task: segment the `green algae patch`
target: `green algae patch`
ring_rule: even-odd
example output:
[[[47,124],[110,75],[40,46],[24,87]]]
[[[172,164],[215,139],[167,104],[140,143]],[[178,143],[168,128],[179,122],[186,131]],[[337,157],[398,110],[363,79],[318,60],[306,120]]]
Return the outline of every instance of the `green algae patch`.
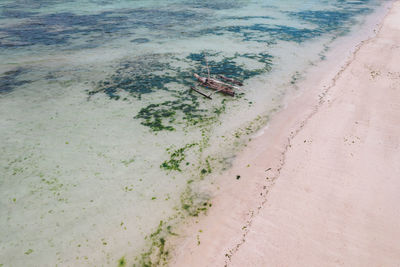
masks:
[[[132,158],[127,160],[123,160],[120,162],[126,166],[126,167],[130,165],[131,163],[135,162],[135,158],[134,157]]]
[[[252,134],[261,129],[262,126],[266,124],[269,118],[269,116],[265,116],[259,115],[253,120],[248,123],[247,124],[247,125],[236,130],[233,134],[234,137],[238,139],[244,137],[242,136],[247,136]],[[274,109],[270,111],[273,112],[277,111]]]
[[[192,188],[188,186],[184,192],[182,193],[180,198],[182,210],[186,212],[185,213],[191,217],[198,217],[200,214],[208,212],[207,211],[212,205],[209,200],[209,197],[207,197],[198,193],[194,192]]]
[[[167,228],[167,233],[170,235],[176,236],[179,235],[173,232],[172,231],[172,226],[168,225],[170,226],[167,226],[166,230]]]
[[[135,117],[143,120],[141,124],[148,127],[155,132],[164,130],[169,131],[174,131],[175,129],[173,126],[167,125],[162,121],[166,119],[171,123],[174,121],[174,117],[176,114],[176,112],[165,107],[170,106],[171,101],[167,101],[159,104],[151,104],[146,107],[141,109]]]
[[[23,254],[28,255],[29,255],[34,252],[32,249],[29,249]]]
[[[136,119],[140,119],[143,126],[147,126],[152,132],[167,131],[173,131],[177,130],[177,126],[180,125],[184,127],[189,126],[196,126],[200,127],[215,121],[219,107],[208,110],[200,108],[200,100],[191,90],[187,89],[177,96],[176,95],[174,100],[170,100],[159,103],[152,103],[142,108],[134,118]]]
[[[163,162],[160,166],[162,169],[171,171],[172,170],[181,172],[180,164],[185,160],[185,154],[186,150],[198,144],[194,143],[191,143],[193,144],[188,144],[181,148],[171,151],[168,148],[167,150],[170,155],[170,159]]]
[[[148,54],[148,55],[140,56],[131,61],[123,61],[116,68],[115,72],[105,79],[99,82],[94,90],[88,92],[89,96],[102,92],[109,96],[112,99],[117,100],[121,99],[120,92],[124,91],[129,93],[130,96],[140,99],[142,95],[151,93],[157,90],[168,90],[166,84],[179,81],[177,75],[173,73],[167,72],[164,70],[169,70],[174,73],[174,70],[170,63],[161,61],[160,58],[171,56],[172,55]]]
[[[148,267],[155,266],[159,266],[166,265],[169,257],[169,252],[166,248],[166,238],[171,231],[171,227],[162,221],[161,220],[158,226],[155,231],[145,238],[150,241],[150,246],[148,250],[144,252],[138,257],[134,258],[137,264],[132,265],[135,266]]]
[[[176,216],[172,216],[167,219],[167,221],[160,221],[156,229],[150,234],[145,237],[148,243],[148,249],[144,250],[139,256],[135,257],[133,266],[143,267],[160,266],[168,265],[168,261],[170,257],[170,252],[167,246],[167,241],[169,237],[179,235],[173,231],[171,223],[177,223],[180,217]],[[188,185],[182,194],[180,199],[181,201],[180,206],[178,210],[184,211],[185,215],[191,217],[196,217],[206,213],[208,209],[212,206],[208,196],[196,192]],[[121,264],[121,259],[124,264],[127,264],[124,257],[119,260],[119,264]],[[121,267],[125,265],[117,265]]]
[[[123,257],[119,259],[118,262],[118,267],[125,267],[127,263],[126,262],[125,257]]]
[[[261,74],[267,72],[271,70],[272,61],[273,57],[266,53],[261,53],[257,54],[253,53],[243,53],[245,54],[236,53],[232,56],[227,56],[220,60],[213,60],[212,58],[219,55],[221,53],[207,53],[208,59],[208,63],[210,70],[211,74],[222,74],[243,81]],[[206,67],[205,58],[205,53],[192,53],[186,58],[193,62],[197,63],[197,68],[199,72]],[[244,64],[237,63],[244,58],[253,60],[261,64],[261,68],[251,69]]]
[[[130,192],[134,190],[134,186],[132,185],[128,186],[125,186],[123,190],[126,192]]]
[[[182,121],[188,123],[197,124],[204,112],[204,110],[198,109],[199,105],[197,98],[191,95],[189,95],[180,99],[165,101],[161,103],[155,104],[151,104],[141,109],[137,115],[133,118],[142,119],[141,124],[150,128],[154,132],[166,130],[167,131],[174,131],[177,129],[173,125],[177,123],[176,118],[179,114],[182,118]]]

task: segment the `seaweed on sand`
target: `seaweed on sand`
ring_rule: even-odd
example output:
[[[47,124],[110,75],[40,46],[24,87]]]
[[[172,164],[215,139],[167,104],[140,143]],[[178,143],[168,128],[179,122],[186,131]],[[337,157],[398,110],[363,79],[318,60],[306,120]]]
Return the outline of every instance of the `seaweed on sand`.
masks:
[[[160,166],[160,168],[167,170],[169,170],[182,171],[180,165],[185,159],[185,151],[190,148],[198,144],[195,143],[191,143],[193,144],[188,144],[183,147],[180,148],[173,151],[170,151],[170,149],[166,149],[170,155],[170,159],[163,162]]]

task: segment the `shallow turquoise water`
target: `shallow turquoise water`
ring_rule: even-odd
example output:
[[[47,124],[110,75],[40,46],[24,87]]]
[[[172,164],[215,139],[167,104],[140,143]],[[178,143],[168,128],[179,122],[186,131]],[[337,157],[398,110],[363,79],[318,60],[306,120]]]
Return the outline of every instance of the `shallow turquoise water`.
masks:
[[[158,261],[157,255],[148,257],[152,242],[154,254],[185,217],[201,215],[212,203],[212,184],[218,173],[229,167],[232,157],[249,139],[252,133],[267,122],[270,113],[280,108],[282,97],[293,88],[309,66],[323,60],[332,40],[352,32],[365,18],[379,8],[383,1],[181,1],[88,1],[27,0],[23,1],[1,1],[0,9],[0,175],[1,208],[0,213],[0,264],[7,266],[43,266],[118,265],[119,260],[140,264]],[[212,74],[222,74],[244,81],[245,85],[235,98],[217,94],[210,101],[189,90],[195,83],[192,73],[206,73],[204,56],[206,54]]]

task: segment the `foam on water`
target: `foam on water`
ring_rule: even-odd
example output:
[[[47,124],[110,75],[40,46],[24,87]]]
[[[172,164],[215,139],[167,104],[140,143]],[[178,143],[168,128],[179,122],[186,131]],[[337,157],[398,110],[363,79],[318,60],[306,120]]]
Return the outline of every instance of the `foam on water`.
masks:
[[[204,213],[212,204],[212,184],[218,173],[229,167],[232,158],[256,130],[264,126],[273,112],[281,108],[283,95],[295,88],[296,81],[302,78],[309,66],[322,60],[333,39],[352,31],[352,25],[360,25],[365,17],[381,6],[378,0],[350,1],[279,1],[166,1],[38,1],[2,1],[0,17],[0,172],[1,207],[0,212],[0,266],[37,266],[122,265],[129,264],[150,265],[160,263],[169,257],[163,247],[168,236],[175,233],[181,220]],[[214,94],[211,101],[189,90],[194,83],[193,72],[205,74],[205,53],[212,72],[244,80],[245,85],[235,98]]]

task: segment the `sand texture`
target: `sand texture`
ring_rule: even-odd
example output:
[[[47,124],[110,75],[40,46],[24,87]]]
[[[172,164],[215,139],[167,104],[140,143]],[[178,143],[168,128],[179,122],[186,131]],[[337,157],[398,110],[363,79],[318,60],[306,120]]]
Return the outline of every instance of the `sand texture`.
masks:
[[[187,227],[180,244],[173,255],[172,266],[381,266],[400,266],[400,1],[394,3],[376,36],[362,43],[355,51],[352,57],[330,82],[315,81],[316,90],[307,92],[291,101],[288,108],[278,113],[264,133],[253,140],[235,161],[232,169],[227,172],[221,180],[221,189],[215,197],[213,206],[208,215],[193,226]]]

